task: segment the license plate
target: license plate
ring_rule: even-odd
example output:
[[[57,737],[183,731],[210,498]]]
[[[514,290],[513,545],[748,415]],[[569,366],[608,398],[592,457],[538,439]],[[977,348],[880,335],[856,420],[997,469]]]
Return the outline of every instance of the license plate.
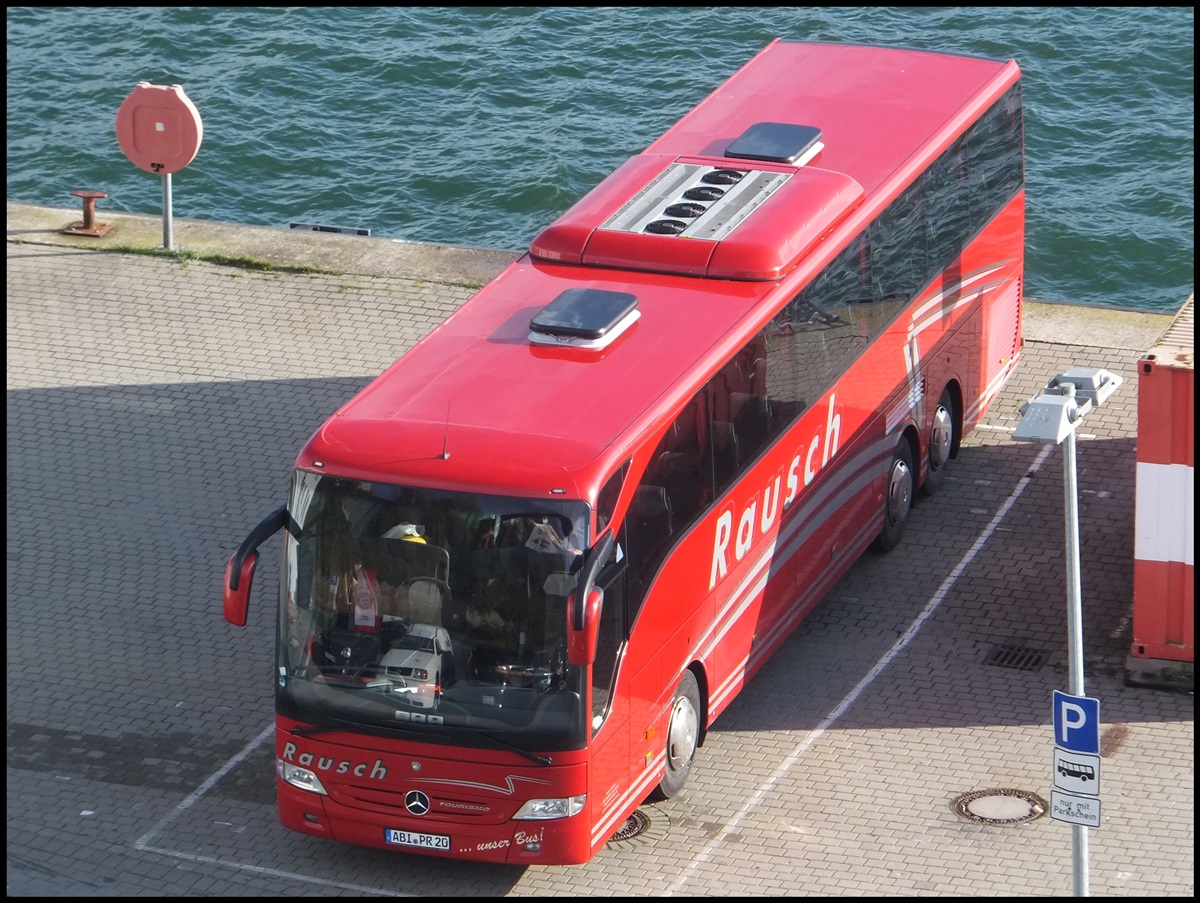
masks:
[[[447,851],[451,850],[451,837],[444,835],[429,834],[392,829],[385,829],[385,841],[390,844],[412,847]]]

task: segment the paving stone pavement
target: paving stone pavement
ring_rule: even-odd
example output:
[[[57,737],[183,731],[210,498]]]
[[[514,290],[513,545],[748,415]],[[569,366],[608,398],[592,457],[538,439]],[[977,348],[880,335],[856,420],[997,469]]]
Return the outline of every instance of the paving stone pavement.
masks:
[[[1018,373],[954,462],[945,490],[919,503],[900,549],[862,558],[711,729],[687,791],[671,802],[644,807],[649,829],[628,841],[612,842],[587,866],[528,869],[449,861],[325,843],[283,830],[275,816],[272,739],[273,567],[261,567],[247,629],[230,628],[221,617],[220,583],[225,562],[251,526],[283,500],[293,455],[324,418],[471,295],[473,286],[457,277],[263,272],[59,243],[14,227],[10,205],[7,281],[7,852],[9,896],[1047,896],[1072,895],[1072,828],[1047,816],[1015,826],[972,823],[952,808],[964,793],[999,788],[1029,791],[1049,801],[1052,784],[1051,693],[1068,690],[1062,451],[1011,440],[1020,404],[1070,366],[1105,367],[1126,384],[1080,428],[1078,460],[1086,693],[1101,700],[1102,825],[1088,831],[1090,892],[1096,896],[1194,896],[1194,720],[1191,694],[1124,686],[1123,668],[1130,641],[1137,358],[1167,326],[1129,313],[1094,331],[1062,326],[1081,311],[1038,304]],[[1027,668],[988,664],[1000,645],[1024,648]]]

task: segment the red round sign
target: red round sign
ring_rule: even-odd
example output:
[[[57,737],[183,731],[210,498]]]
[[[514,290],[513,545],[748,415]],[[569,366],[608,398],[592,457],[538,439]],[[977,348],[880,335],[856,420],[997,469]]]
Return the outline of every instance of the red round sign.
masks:
[[[116,135],[122,150],[136,166],[151,173],[168,174],[182,169],[193,160],[201,144],[203,129],[198,111],[179,85],[162,86],[141,82],[118,108],[116,120]]]

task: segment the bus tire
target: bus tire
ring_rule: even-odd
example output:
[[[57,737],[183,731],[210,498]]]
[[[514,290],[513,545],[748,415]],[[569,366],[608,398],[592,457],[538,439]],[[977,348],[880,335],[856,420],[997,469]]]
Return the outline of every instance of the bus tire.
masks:
[[[693,672],[687,670],[675,691],[668,719],[666,734],[666,759],[664,775],[652,796],[659,800],[671,799],[680,793],[687,781],[699,743],[701,705],[698,685]]]
[[[913,500],[914,478],[912,450],[906,437],[901,436],[895,448],[888,468],[883,513],[883,525],[876,542],[878,549],[887,552],[895,548],[901,541]]]
[[[922,489],[924,495],[932,496],[942,487],[949,462],[955,451],[958,431],[952,394],[948,386],[943,391],[934,413],[928,442],[927,465],[926,474]]]

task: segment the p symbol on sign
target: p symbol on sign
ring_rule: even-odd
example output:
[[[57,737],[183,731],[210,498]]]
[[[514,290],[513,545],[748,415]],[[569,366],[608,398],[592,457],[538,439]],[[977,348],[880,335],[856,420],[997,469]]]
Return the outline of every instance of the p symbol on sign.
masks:
[[[1053,720],[1056,746],[1079,753],[1099,754],[1099,701],[1093,698],[1069,695],[1058,691],[1053,692]]]

